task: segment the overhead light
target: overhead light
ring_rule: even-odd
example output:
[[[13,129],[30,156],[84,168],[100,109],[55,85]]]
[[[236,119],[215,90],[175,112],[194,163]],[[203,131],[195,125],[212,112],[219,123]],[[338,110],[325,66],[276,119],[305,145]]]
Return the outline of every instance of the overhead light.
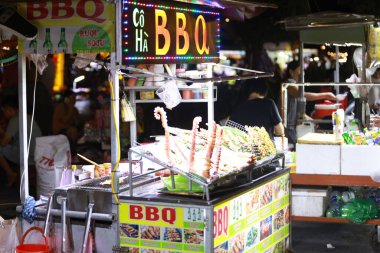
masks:
[[[74,80],[75,83],[77,83],[85,79],[85,76],[83,75],[76,77]]]
[[[77,77],[73,80],[73,90],[77,90],[77,83],[79,83],[79,82],[84,80],[86,78],[84,77],[86,76],[82,75]]]
[[[227,18],[226,17],[225,22],[229,23],[227,22],[230,22],[230,20],[231,19]]]

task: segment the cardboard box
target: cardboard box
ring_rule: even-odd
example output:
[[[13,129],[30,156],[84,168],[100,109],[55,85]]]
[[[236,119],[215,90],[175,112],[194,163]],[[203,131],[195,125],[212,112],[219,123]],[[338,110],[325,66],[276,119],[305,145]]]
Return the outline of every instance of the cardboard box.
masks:
[[[292,215],[297,216],[301,216],[320,217],[324,216],[326,210],[328,205],[329,190],[327,189],[300,188],[292,188]]]
[[[314,144],[303,144],[297,143],[296,148],[296,172],[300,174],[326,174],[339,175],[341,171],[341,145]]]
[[[354,175],[369,176],[377,171],[380,171],[380,146],[353,145],[342,145],[341,160],[341,175]]]

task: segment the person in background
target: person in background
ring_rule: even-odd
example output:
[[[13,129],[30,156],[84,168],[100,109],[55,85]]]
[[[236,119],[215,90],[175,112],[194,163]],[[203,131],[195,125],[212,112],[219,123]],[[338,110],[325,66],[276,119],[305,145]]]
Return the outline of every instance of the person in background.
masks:
[[[376,112],[376,114],[379,114],[380,106],[380,86],[376,85],[372,85],[369,91],[368,98],[368,102],[369,106],[372,110],[372,112]],[[371,77],[371,83],[380,84],[380,68],[377,68],[374,73]]]
[[[53,134],[57,135],[58,134],[62,134],[67,136],[70,143],[71,149],[73,149],[79,137],[78,122],[79,116],[79,112],[75,106],[76,98],[76,94],[71,91],[66,91],[63,97],[64,97],[63,101],[59,103],[55,106],[53,117],[52,130]]]
[[[8,179],[7,186],[10,187],[16,182],[17,178],[17,174],[12,168],[11,163],[19,165],[20,163],[19,123],[19,119],[18,100],[17,96],[7,96],[2,99],[1,104],[1,109],[4,115],[8,120],[8,122],[6,130],[0,129],[0,167],[4,170],[7,175]],[[32,130],[29,149],[28,164],[34,164],[34,160],[35,138],[41,136],[41,131],[39,127],[35,121],[33,121]],[[31,116],[27,115],[27,138],[29,141],[30,132],[30,128],[32,120]]]
[[[296,128],[298,121],[298,116],[299,112],[305,111],[305,108],[301,108],[302,104],[300,103],[301,97],[300,87],[295,85],[289,85],[287,89],[288,94],[287,109],[287,127],[286,125],[288,141],[295,146],[297,139]],[[298,61],[290,61],[287,66],[286,76],[287,78],[286,83],[299,83],[299,80],[301,72],[301,67]],[[328,100],[332,101],[336,101],[336,96],[331,92],[322,92],[318,93],[314,92],[304,92],[304,96],[307,101]],[[301,116],[305,119],[311,119],[308,115],[304,114]]]
[[[230,120],[242,125],[264,127],[269,134],[271,139],[274,140],[274,135],[279,136],[284,135],[284,129],[280,115],[278,109],[276,105],[272,99],[265,98],[267,94],[268,90],[268,86],[263,79],[258,79],[247,83],[247,89],[248,99],[236,107],[236,108],[231,115]]]

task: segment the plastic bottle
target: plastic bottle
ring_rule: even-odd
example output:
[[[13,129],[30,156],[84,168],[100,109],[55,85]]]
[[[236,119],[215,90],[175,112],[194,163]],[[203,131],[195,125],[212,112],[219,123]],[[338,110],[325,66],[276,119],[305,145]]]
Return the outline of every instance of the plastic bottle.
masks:
[[[342,201],[345,203],[349,202],[349,201],[354,199],[355,197],[355,196],[354,192],[350,191],[344,191],[342,194]]]
[[[335,203],[342,204],[343,200],[342,202],[342,196],[340,192],[338,191],[333,191],[332,193],[331,191],[330,198],[330,203]]]
[[[341,217],[342,212],[341,211],[341,205],[339,203],[335,202],[336,203],[331,203],[329,207],[326,212],[326,217]]]
[[[342,206],[342,218],[345,218],[349,220],[354,223],[361,224],[366,222],[367,220],[375,218],[377,216],[378,208],[375,202],[371,199],[360,199],[356,198],[346,203]]]

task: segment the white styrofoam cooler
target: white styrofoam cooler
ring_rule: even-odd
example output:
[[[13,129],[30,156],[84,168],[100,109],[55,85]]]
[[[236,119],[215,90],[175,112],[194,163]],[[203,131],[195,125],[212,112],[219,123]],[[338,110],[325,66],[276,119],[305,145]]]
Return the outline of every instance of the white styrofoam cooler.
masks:
[[[324,216],[326,210],[328,205],[328,201],[329,191],[328,189],[324,189],[302,188],[292,188],[292,215],[297,216],[301,216],[320,217]]]
[[[370,176],[376,173],[380,173],[380,146],[353,145],[342,145],[341,160],[341,175],[353,175]]]
[[[296,148],[296,172],[300,174],[328,174],[339,175],[341,172],[341,145],[314,144],[303,144],[297,143]]]

